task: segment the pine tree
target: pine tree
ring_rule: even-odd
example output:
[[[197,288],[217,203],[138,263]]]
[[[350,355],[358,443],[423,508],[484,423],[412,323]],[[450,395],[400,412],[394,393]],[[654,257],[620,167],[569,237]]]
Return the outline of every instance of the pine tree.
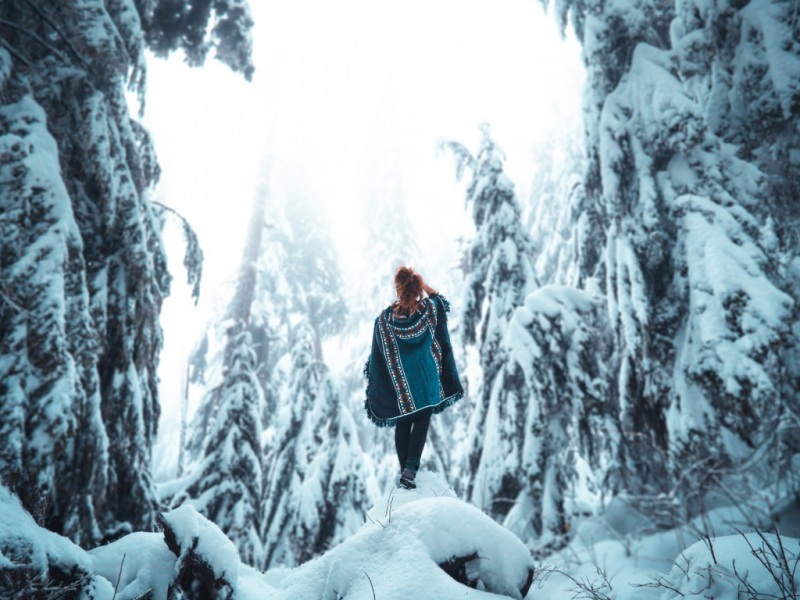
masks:
[[[796,6],[786,0],[761,0],[749,3],[661,2],[606,2],[591,6],[567,0],[554,3],[563,27],[570,15],[576,34],[583,44],[588,76],[585,112],[589,161],[584,183],[590,205],[599,216],[597,238],[604,240],[605,290],[615,343],[615,373],[622,431],[629,449],[630,486],[638,491],[662,492],[672,473],[682,473],[681,505],[693,511],[710,481],[701,473],[686,476],[692,464],[705,464],[704,474],[733,469],[744,460],[769,455],[784,461],[793,450],[784,441],[785,420],[798,409],[783,399],[797,396],[796,346],[789,326],[797,317],[796,271],[784,268],[798,256],[797,211],[789,196],[796,195],[799,165],[789,149],[798,145],[797,111],[800,59],[797,47],[798,23]],[[755,450],[774,447],[778,454]]]
[[[265,569],[280,565],[294,566],[310,559],[336,544],[363,524],[363,512],[368,508],[364,480],[363,460],[351,417],[340,401],[327,367],[316,360],[315,333],[309,324],[301,322],[295,331],[290,382],[282,395],[275,438],[270,446],[267,462],[269,466],[264,495],[264,523],[263,536],[266,554]]]
[[[322,342],[325,337],[340,332],[346,321],[347,307],[342,295],[343,286],[334,247],[318,207],[314,206],[313,200],[307,192],[290,186],[284,195],[282,205],[288,227],[278,232],[286,251],[286,255],[283,270],[293,301],[292,311],[304,315],[314,333],[314,345],[316,360],[323,361]]]
[[[236,72],[240,72],[250,81],[254,70],[251,58],[251,30],[253,22],[247,0],[194,0],[190,2],[183,0],[137,0],[148,46],[159,56],[165,56],[179,48],[185,52],[187,62],[191,65],[202,65],[210,49],[215,48],[215,57]]]
[[[129,81],[143,98],[145,28],[162,23],[152,13],[154,2],[113,2],[101,7],[86,0],[52,3],[0,0],[0,77],[4,168],[9,170],[0,191],[3,230],[0,281],[3,297],[0,338],[4,422],[0,469],[4,480],[42,524],[88,546],[133,529],[152,529],[157,505],[150,469],[150,454],[159,412],[156,369],[162,339],[157,317],[169,283],[157,216],[147,194],[159,175],[148,134],[131,119],[125,95]],[[239,46],[245,58],[250,48]]]
[[[102,536],[94,514],[104,509],[102,500],[108,477],[108,440],[101,416],[97,364],[98,344],[91,317],[80,233],[75,223],[70,200],[59,174],[57,143],[47,131],[45,111],[23,90],[7,79],[1,82],[4,97],[16,96],[16,101],[8,101],[0,110],[0,139],[2,159],[0,175],[5,183],[0,191],[0,239],[2,243],[0,276],[0,477],[40,523],[84,544],[93,544]],[[6,74],[10,68],[10,55],[0,48],[1,71]]]
[[[528,205],[523,212],[524,220],[530,231],[533,244],[536,251],[536,272],[541,285],[551,284],[585,287],[589,276],[602,281],[602,272],[596,274],[593,267],[598,264],[597,252],[602,246],[602,240],[597,240],[593,234],[599,217],[586,202],[587,198],[583,185],[583,175],[586,165],[583,147],[583,128],[579,126],[559,128],[539,143],[535,160],[536,170],[532,183]]]
[[[470,271],[466,277],[461,327],[464,343],[476,346],[481,371],[476,389],[470,389],[473,402],[466,442],[466,495],[495,516],[503,516],[511,506],[501,499],[514,497],[519,490],[517,485],[502,474],[519,468],[520,455],[518,447],[510,454],[502,455],[507,444],[516,445],[523,437],[519,427],[524,420],[524,406],[494,406],[498,401],[491,391],[506,359],[502,346],[502,340],[514,310],[537,285],[533,264],[534,252],[530,238],[523,228],[520,217],[521,211],[512,183],[503,171],[504,155],[491,138],[488,127],[484,124],[480,150],[475,158],[460,144],[450,143],[448,147],[456,154],[459,176],[467,166],[473,173],[467,189],[467,204],[472,206],[472,215],[476,230],[469,252]],[[497,468],[500,463],[505,465],[503,469]]]
[[[171,499],[172,508],[185,503],[191,504],[207,518],[215,523],[237,547],[242,561],[253,566],[259,566],[263,559],[263,549],[260,538],[262,479],[261,446],[261,416],[263,397],[259,384],[254,374],[255,356],[248,333],[240,333],[230,345],[230,366],[218,391],[219,403],[208,428],[202,460],[187,481],[184,488]]]
[[[608,366],[611,362],[613,346],[603,301],[579,289],[549,284],[533,292],[515,312],[503,342],[507,359],[494,385],[492,410],[499,413],[515,411],[514,418],[519,420],[518,437],[508,436],[497,451],[499,473],[491,473],[506,480],[506,489],[520,490],[513,496],[499,501],[511,504],[503,524],[539,549],[562,546],[566,542],[568,529],[575,518],[593,510],[605,500],[623,490],[624,445],[620,445],[619,410],[612,393]],[[509,469],[500,459],[505,451],[510,456],[518,452],[522,458]],[[490,414],[488,420],[498,420],[497,415]],[[585,501],[593,498],[594,504]]]

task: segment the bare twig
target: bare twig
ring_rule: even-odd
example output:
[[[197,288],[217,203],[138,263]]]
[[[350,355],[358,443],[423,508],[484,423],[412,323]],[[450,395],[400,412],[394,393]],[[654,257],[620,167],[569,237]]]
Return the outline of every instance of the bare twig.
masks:
[[[393,499],[394,493],[394,489],[392,489],[391,493],[390,491],[389,499],[388,499],[385,513],[385,517],[390,515],[391,505]]]
[[[605,572],[600,567],[596,567],[600,580],[595,579],[591,580],[587,577],[581,578],[577,578],[565,571],[558,569],[551,569],[552,572],[558,573],[569,579],[576,587],[567,591],[576,593],[573,597],[574,600],[611,600],[610,596],[605,592],[611,592],[612,588],[609,580]]]
[[[374,600],[376,600],[376,596],[374,586],[371,579],[366,571],[364,571],[364,573],[368,580],[372,591],[373,599]]]
[[[364,513],[368,520],[369,519],[372,524],[378,524],[382,526],[385,529],[386,526],[379,520],[374,520],[370,517],[368,513]]]
[[[704,537],[704,540],[709,549],[712,559],[714,564],[717,565],[718,563],[715,553],[714,547],[712,539],[710,535],[706,534]]]
[[[656,580],[642,584],[636,583],[630,583],[631,587],[638,588],[665,589],[684,597],[685,595],[676,587],[668,583],[663,576],[659,576]]]
[[[123,554],[118,574],[117,580],[115,585],[114,594],[112,597],[112,600],[115,600],[120,582],[121,580],[121,576],[125,559],[127,554]]]

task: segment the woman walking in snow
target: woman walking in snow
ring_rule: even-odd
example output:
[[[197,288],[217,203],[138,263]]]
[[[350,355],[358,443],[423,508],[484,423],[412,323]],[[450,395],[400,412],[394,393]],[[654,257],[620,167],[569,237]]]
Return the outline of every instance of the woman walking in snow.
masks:
[[[421,276],[409,267],[399,267],[394,278],[397,300],[381,312],[375,321],[371,353],[365,369],[368,381],[365,407],[371,420],[378,426],[395,426],[395,442],[401,473],[399,484],[406,489],[413,489],[432,414],[440,412],[464,395],[454,360],[448,331],[446,314],[449,310],[449,302],[423,281]]]

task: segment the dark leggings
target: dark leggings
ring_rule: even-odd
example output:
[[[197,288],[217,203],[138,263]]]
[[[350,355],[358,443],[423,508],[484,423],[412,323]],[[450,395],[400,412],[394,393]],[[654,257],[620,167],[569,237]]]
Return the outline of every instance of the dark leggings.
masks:
[[[421,456],[425,443],[432,413],[431,409],[423,409],[396,424],[395,435],[396,449],[401,469],[408,468],[415,471],[419,468]]]

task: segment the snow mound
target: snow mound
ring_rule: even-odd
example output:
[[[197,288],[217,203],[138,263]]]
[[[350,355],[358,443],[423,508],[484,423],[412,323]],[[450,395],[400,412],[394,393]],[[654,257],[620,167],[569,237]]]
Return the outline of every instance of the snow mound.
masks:
[[[164,533],[134,533],[87,553],[65,538],[40,528],[7,489],[0,485],[0,567],[11,577],[6,591],[28,589],[20,587],[31,577],[45,577],[56,565],[61,572],[73,574],[70,592],[84,593],[99,600],[126,600],[145,596],[165,600],[174,591],[210,590],[242,600],[268,597],[279,600],[313,599],[368,600],[466,598],[524,598],[534,578],[533,561],[524,543],[473,506],[458,500],[447,482],[436,474],[421,472],[416,490],[391,489],[380,504],[373,508],[362,529],[326,554],[294,569],[276,569],[263,573],[241,563],[235,547],[219,528],[187,504],[158,517]]]
[[[367,513],[367,523],[385,522],[390,513],[404,505],[424,498],[443,497],[455,498],[456,494],[447,481],[440,475],[427,471],[420,471],[415,479],[418,488],[411,490],[395,487],[391,487],[375,505]]]
[[[172,574],[176,556],[168,550],[161,533],[132,533],[114,542],[87,552],[66,538],[39,526],[21,505],[19,499],[4,486],[0,484],[0,571],[5,576],[0,583],[0,597],[90,597],[96,600],[130,600],[148,595],[154,600],[166,600],[169,588],[173,581]]]
[[[139,598],[150,592],[153,600],[166,600],[176,557],[166,546],[162,533],[135,532],[104,546],[88,551],[93,560],[94,572],[101,577],[116,586],[116,599],[121,600]]]
[[[14,580],[17,572],[22,579],[45,579],[49,570],[57,568],[64,572],[79,570],[83,573],[92,572],[90,561],[83,550],[67,538],[40,527],[22,506],[17,496],[11,493],[4,485],[0,485],[0,570],[8,580]]]
[[[395,599],[488,598],[507,597],[522,599],[533,578],[533,561],[525,545],[515,536],[474,507],[457,499],[445,480],[435,474],[420,472],[416,490],[395,489],[388,491],[382,502],[370,511],[368,521],[360,531],[324,555],[286,573],[277,583],[273,575],[271,583],[277,585],[275,598],[337,598],[350,600]]]
[[[191,555],[209,567],[214,580],[233,583],[238,579],[240,563],[239,555],[235,546],[215,524],[204,517],[191,505],[186,504],[159,516],[158,522],[164,529],[164,535],[168,547],[183,562]]]
[[[712,538],[696,542],[680,555],[666,578],[660,579],[657,583],[666,590],[661,600],[714,598],[720,600],[737,600],[742,597],[751,598],[793,598],[800,592],[800,574],[797,569],[800,562],[800,540],[773,534],[756,532]]]

